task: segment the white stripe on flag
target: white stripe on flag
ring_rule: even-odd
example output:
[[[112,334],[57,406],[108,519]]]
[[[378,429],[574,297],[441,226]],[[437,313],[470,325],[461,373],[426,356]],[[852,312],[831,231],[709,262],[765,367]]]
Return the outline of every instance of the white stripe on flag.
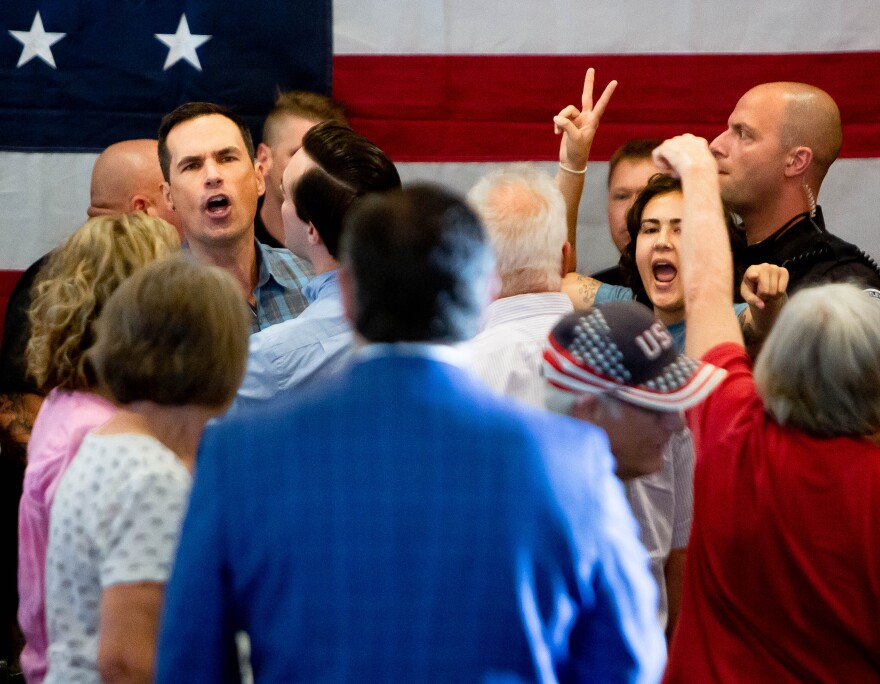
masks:
[[[335,54],[624,54],[765,53],[863,51],[880,49],[880,19],[876,0],[853,0],[849,2],[818,0],[789,0],[780,3],[763,0],[709,0],[657,3],[584,0],[568,2],[544,2],[525,0],[483,3],[461,0],[333,0]]]
[[[97,154],[59,153],[24,153],[0,152],[0,270],[24,270],[35,260],[56,246],[86,220],[86,211],[89,205],[89,190],[91,169]]]

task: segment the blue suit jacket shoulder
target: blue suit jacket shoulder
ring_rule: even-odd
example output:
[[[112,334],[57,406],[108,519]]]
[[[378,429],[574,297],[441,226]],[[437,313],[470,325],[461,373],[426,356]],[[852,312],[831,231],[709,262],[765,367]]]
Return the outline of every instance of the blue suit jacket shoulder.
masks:
[[[229,421],[206,436],[169,597],[158,671],[199,678],[210,669],[209,654],[224,637],[206,635],[205,624],[250,631],[253,665],[261,681],[482,681],[484,676],[514,676],[530,681],[548,676],[575,679],[586,665],[595,673],[617,673],[606,681],[622,681],[645,666],[640,651],[662,649],[644,551],[639,552],[635,528],[612,470],[605,435],[587,425],[499,401],[463,371],[433,360],[391,357],[358,363],[322,388],[263,416]],[[193,594],[220,607],[192,613]],[[186,656],[175,657],[178,643],[187,643]],[[635,553],[635,567],[619,556]]]

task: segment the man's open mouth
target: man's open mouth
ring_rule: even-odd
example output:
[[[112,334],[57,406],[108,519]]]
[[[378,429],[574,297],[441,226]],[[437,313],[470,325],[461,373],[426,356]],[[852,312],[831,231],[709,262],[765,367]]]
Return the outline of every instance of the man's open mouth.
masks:
[[[227,211],[230,205],[229,198],[225,195],[220,194],[209,197],[206,203],[205,208],[209,215],[222,215]]]

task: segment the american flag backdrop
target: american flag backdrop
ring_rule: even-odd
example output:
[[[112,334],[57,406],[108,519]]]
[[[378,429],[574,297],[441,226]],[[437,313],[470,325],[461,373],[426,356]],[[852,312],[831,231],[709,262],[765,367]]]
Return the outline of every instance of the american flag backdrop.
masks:
[[[114,140],[154,136],[161,114],[187,99],[207,99],[225,104],[248,116],[258,137],[260,117],[269,108],[276,87],[330,91],[347,105],[354,128],[379,143],[399,165],[405,181],[425,178],[465,190],[492,165],[511,160],[542,160],[550,171],[558,149],[550,118],[567,103],[578,103],[586,67],[597,68],[597,94],[612,77],[620,82],[596,138],[584,196],[578,250],[581,271],[604,267],[616,259],[604,222],[605,161],[616,146],[631,137],[664,137],[688,131],[712,138],[721,131],[739,96],[757,82],[798,79],[825,88],[840,104],[844,122],[843,156],[832,168],[819,196],[829,227],[880,259],[880,8],[879,0],[738,0],[684,0],[674,3],[646,3],[635,0],[504,0],[482,3],[459,0],[258,0],[246,4],[195,0],[13,0],[0,6],[0,293],[15,276],[84,221],[90,171],[96,152]]]

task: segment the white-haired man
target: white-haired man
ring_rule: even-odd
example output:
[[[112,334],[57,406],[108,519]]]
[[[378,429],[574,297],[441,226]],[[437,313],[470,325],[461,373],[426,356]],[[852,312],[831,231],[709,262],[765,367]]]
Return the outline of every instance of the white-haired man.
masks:
[[[540,376],[541,357],[547,333],[559,318],[572,310],[572,303],[560,290],[571,248],[566,238],[566,208],[562,195],[551,177],[527,165],[518,165],[485,176],[467,196],[486,226],[496,257],[501,286],[499,298],[489,305],[482,330],[473,343],[473,368],[496,391],[536,406],[543,406],[543,383]]]

